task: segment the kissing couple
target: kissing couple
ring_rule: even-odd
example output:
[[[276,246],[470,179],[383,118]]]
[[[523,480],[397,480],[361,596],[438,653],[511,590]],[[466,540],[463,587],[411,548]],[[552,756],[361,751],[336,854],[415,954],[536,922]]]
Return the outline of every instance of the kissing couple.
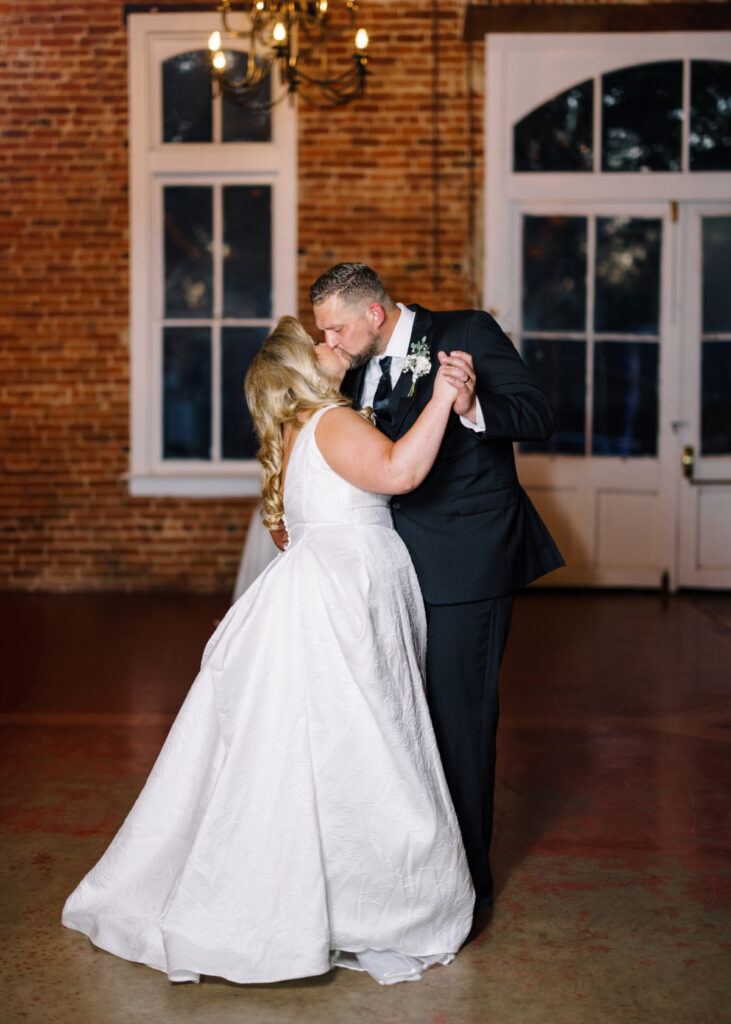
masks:
[[[201,974],[257,984],[322,974],[335,965],[368,972],[382,984],[418,979],[431,964],[449,964],[470,932],[475,909],[493,900],[490,860],[499,670],[516,590],[563,563],[560,555],[517,480],[513,441],[545,439],[554,427],[551,405],[508,339],[488,314],[478,311],[433,312],[392,302],[376,272],[363,264],[347,263],[330,268],[310,289],[319,338],[316,344],[293,317],[284,317],[264,343],[246,375],[245,392],[260,444],[264,521],[285,548],[228,611],[206,646],[200,670],[137,801],[108,849],[67,900],[62,921],[111,953],[164,971],[172,982],[198,981]]]

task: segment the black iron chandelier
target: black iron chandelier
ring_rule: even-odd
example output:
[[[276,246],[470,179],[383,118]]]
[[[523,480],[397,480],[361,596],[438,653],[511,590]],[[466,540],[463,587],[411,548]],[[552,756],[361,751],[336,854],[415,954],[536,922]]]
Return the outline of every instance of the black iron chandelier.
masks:
[[[222,17],[222,31],[213,31],[208,42],[214,92],[222,91],[240,106],[255,110],[270,109],[288,95],[292,100],[297,95],[308,105],[322,109],[344,105],[362,96],[366,86],[368,32],[356,25],[358,0],[346,0],[344,16],[345,27],[333,27],[328,0],[257,0],[239,5],[247,20],[247,28],[235,29],[231,26],[232,0],[222,0],[218,7]],[[348,66],[340,73],[331,76],[327,64],[327,51],[329,43],[347,50],[350,39],[353,47]],[[232,55],[223,50],[226,38],[248,40],[248,56],[243,73],[237,70]],[[274,96],[273,73],[277,67],[279,75],[279,92]],[[269,95],[264,94],[262,84],[271,76]]]

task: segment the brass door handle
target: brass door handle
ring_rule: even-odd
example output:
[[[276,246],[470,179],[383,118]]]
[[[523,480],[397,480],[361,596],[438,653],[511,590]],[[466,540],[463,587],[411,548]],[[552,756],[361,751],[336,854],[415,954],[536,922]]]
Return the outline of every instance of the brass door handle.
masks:
[[[681,459],[681,465],[683,474],[687,479],[692,480],[694,463],[694,449],[692,445],[685,445],[682,450]]]
[[[680,460],[683,476],[694,486],[727,486],[731,485],[731,479],[694,478],[695,458],[694,448],[691,444],[683,447]]]

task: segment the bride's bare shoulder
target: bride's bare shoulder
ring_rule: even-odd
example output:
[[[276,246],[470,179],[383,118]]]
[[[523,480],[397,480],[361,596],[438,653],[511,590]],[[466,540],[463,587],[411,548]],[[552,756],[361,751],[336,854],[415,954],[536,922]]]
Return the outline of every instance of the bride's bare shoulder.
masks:
[[[369,421],[349,406],[336,406],[325,411],[320,417],[315,429],[315,436],[321,449],[326,456],[330,452],[340,451],[352,444],[359,444],[368,439],[371,433],[378,433]]]

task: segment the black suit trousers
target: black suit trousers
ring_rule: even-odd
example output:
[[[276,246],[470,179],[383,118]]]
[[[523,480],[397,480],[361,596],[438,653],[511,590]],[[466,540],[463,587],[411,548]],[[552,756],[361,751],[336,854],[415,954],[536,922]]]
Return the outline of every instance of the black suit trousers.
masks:
[[[499,710],[498,675],[512,615],[514,594],[489,600],[447,605],[426,605],[428,635],[427,648],[427,698],[446,777],[459,822],[478,901],[491,898],[493,891],[489,852],[492,831],[497,727]]]

